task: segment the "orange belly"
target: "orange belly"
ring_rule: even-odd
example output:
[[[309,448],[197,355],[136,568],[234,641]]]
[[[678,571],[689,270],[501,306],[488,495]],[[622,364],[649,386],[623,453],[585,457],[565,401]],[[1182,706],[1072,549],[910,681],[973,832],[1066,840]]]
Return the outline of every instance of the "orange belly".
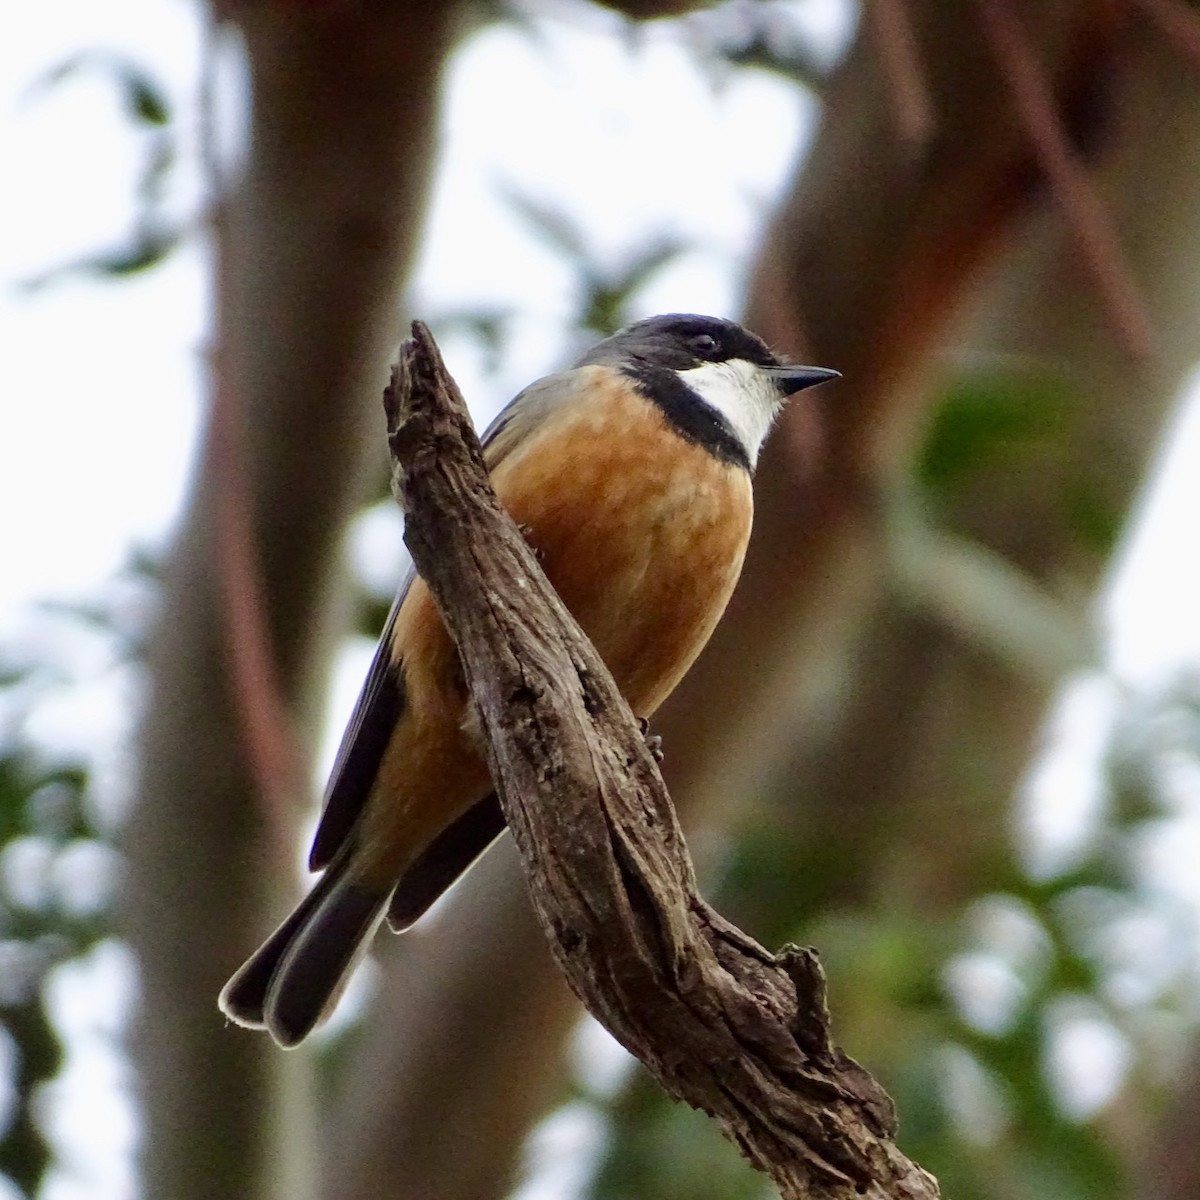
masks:
[[[648,717],[666,699],[708,639],[736,584],[750,530],[753,502],[749,475],[676,436],[649,402],[616,394],[610,403],[572,405],[552,414],[538,431],[499,463],[492,476],[499,498],[527,534],[549,579],[602,657],[634,713]],[[490,791],[491,783],[480,749],[474,739],[456,650],[421,579],[416,579],[397,616],[394,645],[403,667],[408,708],[386,751],[362,824],[358,856],[365,875],[382,886],[392,881],[439,831]]]

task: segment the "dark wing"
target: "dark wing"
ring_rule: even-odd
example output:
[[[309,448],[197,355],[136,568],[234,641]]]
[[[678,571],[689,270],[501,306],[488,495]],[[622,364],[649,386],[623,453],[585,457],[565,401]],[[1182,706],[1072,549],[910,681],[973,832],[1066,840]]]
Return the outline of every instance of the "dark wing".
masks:
[[[406,699],[403,671],[391,654],[391,641],[395,618],[414,576],[410,573],[393,604],[367,677],[338,750],[309,859],[310,870],[325,869],[346,841],[368,799],[394,727],[405,711]],[[401,883],[402,896],[392,917],[393,923],[419,908],[422,912],[504,830],[497,801],[485,816],[471,810],[435,839],[412,866],[416,876],[411,892]],[[493,468],[556,407],[580,395],[581,376],[576,370],[543,378],[526,388],[501,411],[485,432],[482,442],[489,469]],[[432,891],[436,879],[444,880],[438,891]]]
[[[330,777],[322,814],[309,856],[309,868],[315,871],[326,867],[344,843],[365,805],[393,730],[405,710],[406,698],[403,673],[391,654],[392,632],[398,610],[407,593],[413,577],[411,573],[400,589],[390,612],[365,681],[338,750]]]

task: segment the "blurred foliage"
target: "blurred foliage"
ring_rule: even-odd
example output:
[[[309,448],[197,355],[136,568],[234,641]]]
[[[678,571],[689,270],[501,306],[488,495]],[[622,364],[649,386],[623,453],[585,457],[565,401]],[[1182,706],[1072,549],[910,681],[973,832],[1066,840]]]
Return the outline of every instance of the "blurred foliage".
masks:
[[[533,198],[511,187],[500,187],[501,198],[544,244],[557,253],[576,276],[576,311],[572,323],[576,328],[604,337],[613,333],[631,320],[631,306],[638,292],[663,268],[691,247],[688,241],[672,234],[655,235],[629,251],[615,264],[605,265],[598,250],[591,245],[581,225],[570,215],[546,201]]]
[[[391,597],[384,599],[364,591],[359,596],[356,608],[355,632],[362,636],[374,639],[380,636],[390,612],[392,601]]]
[[[88,762],[64,760],[61,753],[35,744],[26,731],[29,717],[76,682],[42,662],[29,659],[25,646],[5,647],[7,660],[0,668],[0,1011],[8,1101],[0,1112],[0,1173],[22,1195],[36,1196],[54,1160],[41,1115],[43,1090],[62,1070],[66,1048],[47,1008],[45,985],[54,968],[85,955],[111,933],[114,850],[96,820]],[[111,52],[91,51],[74,56],[46,73],[26,93],[31,101],[88,73],[97,73],[110,83],[142,149],[142,165],[133,184],[134,205],[128,234],[120,244],[24,281],[24,290],[35,291],[80,274],[114,279],[129,276],[160,263],[179,243],[184,233],[165,214],[166,193],[177,161],[177,133],[167,92],[150,73],[131,59]],[[155,555],[134,549],[129,564],[103,598],[82,602],[44,601],[41,616],[99,635],[117,662],[135,662],[143,653],[147,599],[160,569]]]
[[[115,278],[136,274],[162,262],[181,242],[186,231],[166,215],[165,204],[166,190],[177,161],[177,135],[167,91],[144,67],[124,56],[110,52],[90,51],[74,56],[50,70],[32,85],[27,95],[34,98],[48,90],[65,85],[83,73],[93,72],[110,82],[142,146],[142,166],[134,183],[134,205],[128,235],[118,244],[73,262],[58,266],[23,282],[23,288],[33,292],[68,277],[79,275]]]
[[[0,1172],[27,1196],[35,1195],[54,1159],[40,1115],[43,1087],[60,1074],[66,1049],[48,1011],[45,984],[54,968],[83,957],[111,934],[117,853],[92,790],[91,763],[40,743],[28,732],[32,719],[79,683],[72,673],[30,655],[28,648],[15,642],[0,651],[0,1025],[10,1053],[2,1059],[11,1076],[0,1085],[11,1089],[11,1106],[0,1111]],[[110,665],[128,664],[141,658],[146,624],[161,567],[157,555],[141,548],[132,552],[127,565],[95,599],[85,602],[42,602],[34,624],[44,621],[60,633],[67,661],[81,647],[74,637],[103,647],[103,660]],[[49,645],[44,630],[34,640],[43,649]]]
[[[125,563],[97,597],[84,600],[42,599],[37,606],[40,612],[57,617],[99,635],[111,648],[116,658],[123,662],[139,661],[145,657],[148,632],[148,610],[156,600],[164,563],[159,551],[135,544],[128,552]],[[16,672],[10,681],[16,683],[22,673]],[[0,676],[0,686],[4,686],[5,679]]]
[[[1066,383],[1044,373],[993,368],[958,376],[935,405],[934,418],[914,467],[915,477],[932,498],[946,505],[975,490],[978,474],[991,468],[1021,465],[1037,454],[1051,453],[1055,445],[1066,435],[1065,418],[1070,409],[1070,398]]]
[[[714,84],[719,85],[732,69],[745,68],[764,70],[818,93],[826,84],[830,63],[813,45],[806,26],[792,5],[751,0],[725,0],[672,19],[699,67],[707,71]],[[532,6],[520,0],[488,0],[473,6],[472,17],[478,25],[499,20],[536,42],[543,36]],[[655,32],[655,24],[617,14],[614,6],[613,15],[620,20],[624,41],[633,49]]]
[[[810,42],[804,27],[787,5],[764,4],[755,0],[736,0],[684,18],[683,25],[700,66],[765,70],[799,86],[819,94],[826,84],[828,65]]]
[[[462,308],[445,311],[433,318],[432,322],[436,327],[440,338],[455,334],[465,334],[475,342],[483,352],[484,370],[492,375],[499,370],[509,337],[511,324],[515,316],[515,309],[487,306]]]
[[[51,1151],[37,1116],[39,1090],[59,1073],[64,1049],[45,1006],[43,985],[50,970],[66,960],[84,954],[109,932],[109,912],[80,903],[67,876],[83,848],[103,844],[85,803],[89,775],[82,765],[49,765],[27,746],[14,742],[0,750],[0,1021],[12,1048],[12,1104],[0,1136],[0,1169],[25,1195],[34,1196],[51,1160]]]
[[[612,1139],[586,1194],[593,1200],[639,1200],[651,1196],[658,1200],[763,1200],[776,1194],[763,1174],[753,1169],[720,1134],[710,1117],[671,1099],[641,1069],[613,1101],[608,1113]]]
[[[976,503],[987,494],[988,479],[1010,471],[1058,489],[1060,514],[1082,548],[1100,557],[1112,553],[1125,515],[1108,503],[1085,473],[1070,469],[1070,456],[1077,441],[1074,417],[1080,406],[1075,383],[1035,365],[992,363],[955,376],[934,408],[934,418],[913,468],[916,482],[938,516],[952,512],[958,505]]]
[[[98,71],[111,81],[130,119],[140,124],[155,127],[165,127],[170,123],[171,109],[165,91],[144,67],[127,57],[110,52],[92,50],[72,57],[46,72],[31,86],[30,95],[53,88],[85,71],[91,70]]]

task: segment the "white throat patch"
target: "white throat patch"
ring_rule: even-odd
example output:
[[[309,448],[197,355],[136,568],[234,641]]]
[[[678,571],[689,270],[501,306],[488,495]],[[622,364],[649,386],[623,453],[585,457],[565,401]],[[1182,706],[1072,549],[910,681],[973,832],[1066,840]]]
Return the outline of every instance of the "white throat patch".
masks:
[[[705,402],[724,417],[733,433],[745,449],[751,465],[755,465],[762,444],[785,399],[775,385],[774,381],[755,364],[746,360],[735,359],[719,363],[706,363],[697,367],[676,372],[681,380]]]

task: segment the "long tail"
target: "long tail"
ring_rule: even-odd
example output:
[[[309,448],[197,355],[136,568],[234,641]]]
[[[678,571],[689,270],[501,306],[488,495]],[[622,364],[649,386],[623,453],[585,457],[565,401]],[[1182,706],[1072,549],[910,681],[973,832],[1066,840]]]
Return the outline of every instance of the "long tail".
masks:
[[[506,820],[495,793],[490,793],[440,833],[404,871],[390,899],[387,916],[389,926],[398,933],[409,928],[460,878],[506,829]]]
[[[298,907],[229,981],[219,996],[220,1009],[237,1024],[266,1029],[281,1046],[292,1047],[301,1042],[333,1007],[350,972],[365,950],[385,911],[389,895],[368,891],[347,877],[348,854],[338,856]]]

